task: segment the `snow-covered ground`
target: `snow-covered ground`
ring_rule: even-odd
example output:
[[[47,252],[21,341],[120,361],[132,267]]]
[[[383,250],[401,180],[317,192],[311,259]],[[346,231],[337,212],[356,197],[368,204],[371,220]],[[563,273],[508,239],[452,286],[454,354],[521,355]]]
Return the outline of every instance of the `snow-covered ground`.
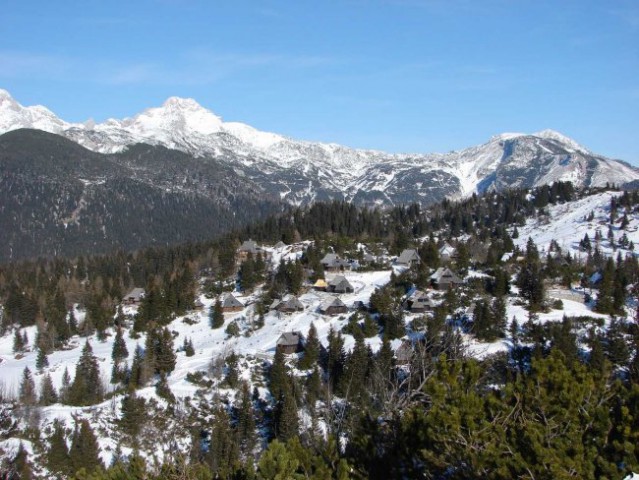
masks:
[[[528,238],[531,237],[541,251],[548,252],[551,241],[555,240],[564,251],[570,251],[571,255],[576,255],[580,258],[585,258],[587,254],[579,250],[579,243],[587,233],[593,249],[595,245],[595,239],[598,229],[602,237],[599,246],[603,254],[611,255],[620,250],[624,254],[630,250],[611,247],[608,237],[611,198],[620,196],[622,192],[603,192],[572,202],[547,207],[548,215],[540,218],[529,219],[524,227],[518,227],[519,237],[514,242],[524,250]],[[639,215],[635,214],[628,215],[629,224],[626,229],[621,229],[620,225],[621,213],[612,229],[616,245],[625,233],[629,241],[633,242],[639,251]],[[587,220],[592,211],[594,217],[591,221]]]
[[[562,299],[563,307],[561,310],[553,309],[547,313],[538,313],[535,322],[539,324],[550,322],[560,322],[565,317],[571,318],[585,316],[596,318],[601,318],[605,322],[609,319],[608,315],[601,314],[593,312],[587,305],[582,302]],[[490,343],[479,342],[469,335],[464,335],[469,354],[476,358],[484,358],[496,353],[508,351],[512,344],[511,339],[507,338]],[[511,297],[508,302],[507,309],[507,317],[509,325],[514,319],[521,328],[528,320],[530,315],[523,305],[519,305],[515,300],[519,297]],[[548,295],[552,301],[552,295]]]
[[[318,307],[324,299],[335,294],[311,290],[299,297],[304,306],[304,311],[292,314],[282,314],[272,311],[265,316],[264,326],[247,334],[258,317],[254,314],[254,304],[258,294],[247,296],[235,295],[241,302],[248,306],[239,312],[225,314],[225,325],[218,329],[210,329],[208,312],[215,299],[199,296],[205,308],[176,319],[167,327],[175,334],[174,346],[179,349],[187,338],[193,342],[195,355],[189,358],[181,350],[177,355],[176,367],[169,377],[169,384],[174,394],[179,397],[193,396],[198,387],[186,380],[187,374],[197,371],[206,371],[212,359],[226,356],[232,352],[245,356],[272,358],[279,335],[285,332],[298,331],[306,336],[312,322],[315,326],[321,342],[327,346],[327,337],[331,326],[338,332],[346,323],[350,313],[332,317],[319,314]],[[43,375],[35,370],[36,353],[33,349],[20,356],[13,355],[13,335],[8,335],[0,338],[0,379],[6,392],[16,397],[24,368],[29,367],[38,386]],[[389,282],[391,270],[359,273],[349,272],[343,273],[355,288],[353,293],[338,295],[349,308],[357,301],[368,303],[371,294],[375,289]],[[57,389],[61,386],[63,374],[66,368],[73,379],[76,364],[85,340],[74,336],[68,350],[52,352],[48,357],[49,365],[44,371],[50,374]],[[109,384],[113,363],[111,357],[114,334],[111,330],[111,335],[103,342],[92,336],[89,341],[98,360],[105,386]],[[583,315],[607,317],[593,313],[584,303],[563,299],[563,309],[539,314],[539,322],[560,321],[564,315],[571,317]],[[507,340],[490,344],[478,343],[471,336],[466,337],[470,353],[480,358],[508,348]],[[509,322],[515,317],[521,325],[528,319],[528,312],[521,306],[515,305],[511,299],[507,311]],[[129,353],[129,366],[137,344],[144,347],[145,333],[135,340],[126,331],[125,339]],[[225,331],[227,326],[234,321],[239,324],[242,335],[230,338]],[[52,416],[68,410],[83,410],[70,407],[52,407],[47,410]],[[375,352],[381,344],[379,336],[365,340]],[[32,346],[36,333],[36,327],[27,327],[26,331]],[[345,349],[350,350],[354,344],[353,336],[345,335]],[[84,311],[76,311],[76,317],[80,323],[84,317]],[[134,314],[136,307],[125,307],[125,313]],[[149,387],[143,394],[153,395],[153,388]]]
[[[350,313],[331,317],[318,313],[318,307],[322,301],[333,294],[310,289],[299,297],[304,307],[303,311],[292,314],[282,314],[272,311],[265,316],[264,326],[256,330],[252,327],[257,320],[254,308],[260,291],[245,296],[235,295],[246,306],[242,311],[225,314],[225,325],[220,329],[210,329],[208,313],[216,299],[198,296],[205,308],[175,319],[167,326],[174,333],[174,346],[179,349],[187,338],[193,342],[195,356],[187,357],[183,351],[178,351],[175,370],[167,377],[172,393],[180,400],[196,397],[200,387],[186,379],[189,373],[209,370],[212,360],[225,357],[233,351],[246,359],[256,359],[253,364],[272,358],[278,339],[283,332],[299,331],[306,337],[312,322],[316,327],[320,341],[326,346],[330,327],[338,331],[346,324]],[[518,242],[523,246],[529,234],[543,249],[555,238],[561,246],[572,249],[587,231],[593,240],[595,230],[603,219],[612,194],[606,193],[584,199],[571,206],[557,206],[550,209],[550,221],[545,225],[531,224],[521,228]],[[108,463],[117,443],[114,437],[103,432],[113,432],[113,419],[119,415],[120,397],[114,397],[97,406],[83,407],[55,405],[41,409],[40,415],[44,426],[49,425],[57,417],[71,428],[75,417],[89,418],[101,433],[100,444],[104,461]],[[36,372],[36,352],[32,349],[19,356],[13,354],[13,334],[0,338],[0,387],[11,396],[16,396],[24,368],[30,367],[38,388],[44,374]],[[357,301],[367,303],[375,289],[389,283],[391,270],[369,272],[344,272],[343,274],[354,287],[354,293],[338,295],[349,308]],[[68,370],[72,379],[75,374],[75,367],[85,342],[85,338],[73,337],[67,350],[53,352],[48,356],[49,364],[44,371],[50,374],[56,388],[60,388],[64,371]],[[109,382],[113,363],[111,357],[114,335],[111,330],[110,335],[102,342],[94,335],[89,341],[98,360],[104,385],[114,388]],[[537,322],[560,321],[563,317],[592,316],[607,318],[603,315],[594,314],[584,302],[563,298],[563,309],[539,314]],[[509,340],[501,340],[490,344],[477,342],[472,336],[464,335],[469,353],[479,359],[510,348]],[[529,313],[516,302],[517,297],[510,297],[507,308],[508,321],[517,320],[520,325],[527,321]],[[292,260],[299,257],[303,248],[289,246],[279,249],[270,249],[275,266],[281,260]],[[125,329],[125,339],[129,353],[129,367],[137,344],[144,347],[145,334],[133,339],[130,335],[130,329]],[[632,218],[627,235],[635,242],[639,241],[636,218]],[[225,329],[232,322],[237,322],[242,335],[230,338]],[[155,395],[155,388],[150,386],[139,391],[138,395],[164,402]],[[375,352],[382,343],[379,337],[365,339]],[[36,326],[25,329],[32,348],[36,335]],[[345,349],[350,350],[354,344],[354,337],[345,334]],[[19,443],[6,442],[1,445],[5,450],[16,449]],[[76,319],[81,323],[86,313],[76,309]],[[595,220],[588,222],[583,221],[591,211],[595,211]],[[251,372],[244,368],[240,376],[250,380]],[[125,307],[125,314],[134,315],[136,307]],[[402,344],[398,339],[391,344],[395,350]],[[471,272],[470,276],[484,276],[478,272]],[[260,395],[267,395],[265,388],[260,388]],[[328,281],[337,274],[327,274]],[[415,316],[408,314],[407,323]],[[609,248],[603,241],[602,250]]]
[[[246,337],[251,324],[258,319],[253,310],[257,294],[246,296],[236,294],[236,298],[247,306],[241,312],[225,313],[225,325],[218,329],[211,329],[208,316],[209,309],[216,299],[199,296],[205,308],[176,319],[167,327],[175,334],[174,343],[175,348],[181,347],[187,337],[192,340],[196,355],[188,358],[183,351],[178,352],[175,370],[170,374],[168,381],[173,394],[179,398],[194,397],[199,387],[187,380],[187,374],[199,371],[207,371],[212,359],[224,357],[233,352],[243,356],[257,356],[263,359],[272,358],[278,338],[283,332],[298,331],[306,336],[311,324],[315,325],[320,340],[325,346],[330,328],[340,330],[351,313],[332,317],[319,314],[318,308],[323,299],[334,294],[310,290],[299,297],[304,306],[304,311],[288,315],[270,311],[265,317],[264,326]],[[36,351],[32,350],[17,356],[13,354],[13,334],[0,338],[0,381],[8,395],[16,398],[25,366],[30,368],[38,389],[44,373],[49,372],[56,388],[60,388],[65,369],[74,377],[76,364],[86,339],[75,337],[71,340],[69,349],[52,353],[48,356],[49,364],[41,374],[36,371]],[[72,407],[58,404],[41,409],[42,424],[47,425],[57,418],[71,427],[75,416],[90,418],[94,424],[108,430],[111,426],[113,415],[119,408],[119,399],[109,399],[100,405],[89,407]],[[391,270],[361,273],[349,272],[343,273],[354,287],[354,293],[338,295],[349,308],[356,301],[368,302],[371,294],[376,288],[389,282]],[[111,356],[115,334],[111,330],[108,338],[101,342],[95,335],[88,339],[100,366],[103,383],[109,388],[114,388],[109,382],[113,364]],[[129,367],[137,344],[144,347],[145,333],[135,340],[126,329],[125,339],[129,353]],[[112,439],[102,437],[100,441],[104,460],[108,462],[115,447]],[[234,321],[238,322],[242,335],[230,338],[225,332],[227,326]],[[148,387],[139,391],[139,395],[148,398],[157,398],[154,387]],[[36,327],[25,328],[31,347],[36,335]],[[377,337],[366,340],[374,351],[378,349],[382,341]],[[350,350],[354,344],[354,339],[348,334],[345,338],[345,349]],[[76,319],[81,323],[86,315],[82,310],[76,310]],[[137,307],[125,307],[124,314],[134,314]],[[278,257],[291,258],[298,254],[282,252]],[[249,378],[250,372],[243,372],[244,378]]]

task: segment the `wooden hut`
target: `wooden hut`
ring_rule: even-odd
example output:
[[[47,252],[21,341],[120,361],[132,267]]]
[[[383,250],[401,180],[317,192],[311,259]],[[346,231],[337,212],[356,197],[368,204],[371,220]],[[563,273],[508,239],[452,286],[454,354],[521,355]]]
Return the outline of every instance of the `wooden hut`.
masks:
[[[302,340],[302,336],[300,332],[285,332],[281,334],[276,343],[276,348],[280,350],[285,354],[292,354],[301,351]]]
[[[325,300],[320,304],[319,309],[320,313],[333,316],[336,315],[346,313],[348,312],[348,307],[337,297],[332,297]]]

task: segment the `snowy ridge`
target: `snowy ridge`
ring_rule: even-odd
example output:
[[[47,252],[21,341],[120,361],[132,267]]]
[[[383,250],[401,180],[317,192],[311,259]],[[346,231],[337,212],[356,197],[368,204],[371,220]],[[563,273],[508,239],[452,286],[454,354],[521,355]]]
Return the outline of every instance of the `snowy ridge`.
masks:
[[[40,105],[28,107],[24,107],[14,100],[6,90],[0,89],[0,132],[4,133],[8,131],[15,130],[21,128],[32,128],[58,134],[72,127],[73,125],[65,122],[60,119],[52,112],[45,107]]]
[[[554,140],[563,145],[568,146],[573,149],[573,151],[589,154],[591,153],[590,151],[573,140],[560,133],[550,129],[548,129],[532,134],[538,138]]]
[[[596,242],[602,253],[609,256],[616,255],[619,251],[623,256],[628,253],[634,253],[626,246],[620,245],[620,241],[625,236],[628,241],[639,247],[639,214],[635,213],[628,215],[628,224],[625,229],[621,229],[621,217],[611,226],[609,222],[610,216],[610,203],[612,198],[620,196],[622,192],[614,192],[609,191],[585,197],[573,202],[549,206],[547,215],[527,221],[525,226],[518,228],[519,236],[514,242],[524,250],[528,237],[532,238],[542,253],[548,252],[552,241],[556,241],[563,251],[585,260],[587,254],[579,249],[579,243],[587,234],[592,243],[594,249]],[[614,239],[612,243],[609,237],[610,231]],[[594,241],[599,236],[603,237],[599,242]],[[592,220],[587,219],[592,215]]]
[[[0,90],[0,134],[20,128],[34,128],[65,136],[88,149],[103,153],[119,152],[136,143],[159,145],[186,152],[197,157],[221,159],[241,169],[242,173],[267,186],[272,194],[294,204],[304,204],[315,200],[344,199],[364,204],[431,203],[446,198],[461,198],[490,189],[537,186],[561,180],[570,180],[578,186],[602,186],[608,183],[622,184],[639,179],[639,171],[629,165],[594,154],[573,140],[553,130],[544,130],[530,135],[522,133],[506,133],[494,136],[485,144],[443,154],[394,154],[372,150],[354,149],[331,143],[298,141],[273,133],[263,132],[243,123],[227,122],[192,99],[170,97],[162,106],[148,109],[132,117],[121,120],[111,119],[99,124],[89,121],[82,124],[66,123],[42,106],[23,107],[4,90]]]

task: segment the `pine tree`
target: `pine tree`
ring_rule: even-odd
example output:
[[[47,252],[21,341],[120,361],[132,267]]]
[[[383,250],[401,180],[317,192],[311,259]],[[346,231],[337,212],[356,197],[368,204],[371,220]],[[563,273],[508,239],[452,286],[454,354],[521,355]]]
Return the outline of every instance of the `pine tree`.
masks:
[[[218,298],[215,303],[210,309],[209,320],[211,328],[216,329],[222,327],[224,324],[224,314],[222,308],[222,304],[219,298]]]
[[[503,296],[499,296],[494,299],[492,304],[491,311],[494,321],[493,327],[493,331],[496,337],[500,338],[504,338],[506,330],[507,322],[507,312],[505,299]]]
[[[239,373],[238,364],[239,358],[233,351],[226,359],[226,372],[225,381],[230,388],[234,389],[238,386],[239,380]]]
[[[49,366],[48,357],[45,350],[43,348],[39,347],[38,346],[38,351],[36,359],[36,369],[41,373],[44,369],[45,368]]]
[[[306,370],[316,365],[319,359],[320,349],[320,343],[318,338],[317,331],[313,323],[311,323],[307,337],[303,356],[299,363],[299,368],[302,370]]]
[[[69,400],[71,384],[71,378],[67,368],[65,367],[62,378],[62,382],[59,394],[59,398],[60,402],[64,404],[68,404]]]
[[[255,447],[256,441],[256,435],[255,430],[256,426],[255,422],[250,389],[247,382],[243,382],[241,387],[240,404],[238,408],[237,419],[237,426],[241,450],[244,455],[247,456],[251,455]]]
[[[306,402],[310,411],[311,411],[312,416],[315,412],[315,408],[316,402],[320,399],[322,394],[321,390],[322,384],[322,379],[319,366],[316,364],[313,368],[311,374],[307,377],[306,386]]]
[[[156,328],[149,328],[146,335],[144,351],[143,362],[145,369],[149,372],[148,379],[157,373],[156,370],[156,363],[157,345],[159,341],[158,336],[159,330]]]
[[[281,392],[285,385],[288,379],[288,370],[285,361],[285,356],[281,349],[277,348],[275,352],[274,359],[269,374],[269,387],[271,394],[276,401],[280,398]]]
[[[616,264],[617,266],[615,270],[613,283],[612,302],[612,308],[615,313],[623,314],[623,310],[626,302],[626,289],[628,282],[623,269],[621,259],[619,259]]]
[[[165,327],[158,332],[155,344],[155,370],[157,374],[168,376],[175,368],[177,357],[174,348],[172,335],[168,328]]]
[[[44,318],[39,317],[37,321],[37,330],[34,345],[36,349],[41,350],[46,354],[50,353],[54,347],[54,341],[55,333],[45,321]]]
[[[361,406],[365,396],[365,392],[367,373],[369,362],[368,350],[362,338],[357,339],[353,348],[345,363],[344,373],[338,386],[338,393],[355,403]]]
[[[327,371],[329,383],[333,389],[339,384],[343,372],[345,359],[344,344],[343,338],[340,332],[336,334],[331,325],[329,330],[328,339],[328,350],[326,371]]]
[[[75,317],[74,310],[72,307],[70,310],[69,308],[67,323],[68,321],[70,335],[74,335],[78,333],[78,326],[77,321]]]
[[[79,426],[76,423],[69,454],[72,467],[74,472],[83,468],[88,472],[92,472],[99,467],[104,467],[99,457],[100,450],[98,444],[96,436],[87,420],[81,420]]]
[[[621,367],[625,367],[630,357],[630,350],[624,333],[624,325],[620,319],[612,318],[605,335],[605,352],[607,357],[614,366]]]
[[[220,406],[214,411],[211,429],[210,443],[208,456],[209,464],[214,475],[214,478],[230,478],[232,473],[239,458],[239,451],[236,431],[231,426],[230,418],[224,408]]]
[[[304,273],[303,267],[301,263],[297,261],[292,262],[290,273],[289,284],[288,286],[290,291],[294,294],[299,294],[303,285]]]
[[[136,345],[132,362],[130,375],[129,378],[129,387],[131,388],[144,387],[153,373],[145,360],[145,352],[140,345]]]
[[[43,376],[41,383],[40,396],[39,401],[39,405],[46,406],[54,404],[58,402],[58,396],[50,376],[48,373]]]
[[[538,252],[536,246],[530,237],[527,244],[523,265],[519,273],[517,280],[517,284],[520,289],[521,296],[528,301],[528,308],[533,311],[538,311],[542,308],[545,296],[544,279]]]
[[[75,376],[69,392],[69,400],[72,405],[91,405],[97,403],[103,399],[103,387],[101,378],[99,365],[90,344],[87,339],[77,364]]]
[[[379,326],[376,321],[372,318],[370,314],[366,313],[364,316],[364,321],[362,329],[363,334],[365,338],[369,338],[377,336],[379,332]]]
[[[137,396],[135,390],[131,390],[130,393],[124,396],[121,401],[121,416],[117,423],[117,424],[124,434],[129,436],[133,444],[134,444],[140,432],[147,420],[146,403],[145,398]]]
[[[520,335],[518,322],[515,316],[513,316],[513,318],[510,324],[509,331],[512,342],[515,346],[518,344]]]
[[[298,435],[299,435],[299,422],[297,409],[294,392],[291,385],[294,379],[287,377],[284,387],[280,391],[280,395],[275,410],[275,415],[276,435],[278,439],[284,442]]]
[[[118,327],[116,331],[116,335],[114,341],[112,349],[112,354],[111,356],[114,363],[119,365],[123,361],[127,359],[129,354],[125,341],[123,337],[122,329]]]
[[[243,261],[240,267],[239,272],[240,287],[242,291],[249,292],[253,290],[257,282],[258,278],[256,271],[255,261],[252,254],[249,251],[247,259]]]
[[[479,341],[483,341],[490,342],[496,339],[492,326],[493,326],[493,320],[490,307],[487,301],[483,300],[476,303],[473,315],[473,332]]]
[[[28,454],[21,441],[20,443],[18,451],[15,456],[11,462],[11,469],[12,473],[15,473],[15,476],[8,476],[9,480],[31,480],[33,477],[31,466],[28,460]]]
[[[605,267],[602,273],[602,277],[599,286],[599,288],[595,310],[602,313],[615,314],[615,301],[614,297],[615,285],[615,266],[613,258],[608,258],[605,264]]]
[[[423,264],[428,267],[436,269],[440,264],[440,259],[439,250],[435,241],[432,237],[419,249],[419,254]]]
[[[551,334],[552,338],[551,343],[552,348],[555,348],[562,352],[568,365],[578,360],[579,351],[577,343],[577,337],[572,331],[572,321],[564,315],[561,323],[554,323],[551,327]]]
[[[296,478],[296,473],[300,463],[298,459],[295,459],[285,444],[276,439],[271,442],[260,458],[258,466],[259,474],[259,479],[292,479]]]
[[[23,337],[19,329],[16,329],[14,334],[13,345],[13,352],[14,354],[23,353],[25,350],[25,345]]]
[[[235,321],[233,321],[228,324],[226,330],[225,328],[225,332],[228,336],[228,338],[235,337],[239,337],[240,335],[240,329],[238,323]]]
[[[467,272],[470,265],[470,252],[467,243],[463,242],[458,242],[456,250],[456,255],[455,264],[458,271],[463,272]]]
[[[393,351],[390,343],[387,339],[383,339],[382,345],[370,365],[370,380],[371,386],[370,391],[372,397],[382,398],[391,386],[391,381],[394,377],[395,367],[395,360]]]
[[[185,337],[183,347],[185,354],[188,357],[194,356],[195,352],[191,339]]]
[[[395,367],[395,363],[394,354],[390,342],[387,340],[383,340],[381,347],[377,353],[376,364],[375,364],[377,368],[387,380],[392,376],[392,373]]]
[[[121,365],[115,362],[112,367],[110,383],[116,385],[120,383],[126,383],[130,373],[130,372],[126,363],[124,363]]]
[[[58,419],[55,419],[53,425],[53,431],[49,439],[49,448],[46,456],[47,462],[47,467],[49,471],[60,476],[67,476],[72,474],[70,466],[69,450],[66,441],[66,433],[64,428]]]
[[[590,347],[590,352],[588,362],[590,367],[593,372],[603,373],[605,369],[605,354],[603,344],[599,336],[593,326],[588,333],[588,344]]]
[[[166,375],[163,373],[159,375],[159,379],[156,384],[155,391],[158,396],[165,399],[171,404],[175,403],[175,397],[172,392],[168,383]]]
[[[32,374],[27,366],[23,371],[22,379],[20,384],[19,391],[19,399],[22,404],[28,406],[35,405],[37,401],[36,391],[35,384]]]

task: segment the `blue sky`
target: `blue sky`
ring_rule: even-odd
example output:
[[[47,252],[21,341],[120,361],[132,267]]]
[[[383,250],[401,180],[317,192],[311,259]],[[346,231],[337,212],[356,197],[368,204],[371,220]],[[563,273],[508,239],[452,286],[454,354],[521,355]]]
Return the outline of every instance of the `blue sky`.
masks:
[[[639,1],[633,0],[356,0],[218,1],[173,0],[99,1],[4,1],[0,26],[0,85],[24,105],[44,104],[67,121],[131,116],[147,107],[158,106],[169,96],[190,96],[228,121],[242,121],[255,127],[301,139],[334,142],[356,147],[402,152],[426,152],[455,150],[483,142],[497,132],[532,132],[548,128],[558,130],[599,153],[639,164]]]

